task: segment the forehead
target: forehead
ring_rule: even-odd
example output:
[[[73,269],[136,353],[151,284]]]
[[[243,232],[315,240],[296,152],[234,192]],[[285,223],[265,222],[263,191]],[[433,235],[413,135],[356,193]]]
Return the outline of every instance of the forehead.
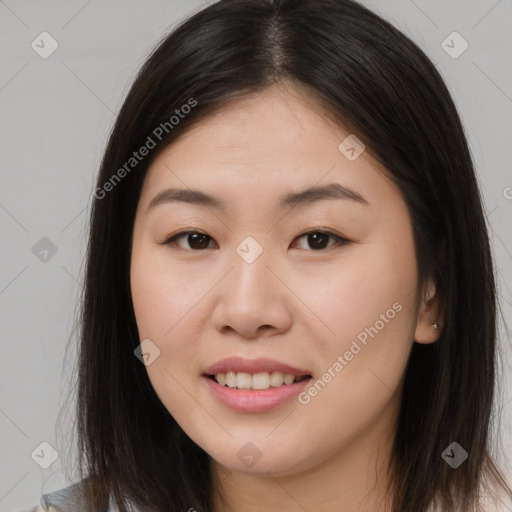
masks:
[[[319,105],[310,99],[300,90],[272,87],[264,91],[234,102],[208,118],[184,134],[158,155],[148,170],[141,201],[148,202],[153,195],[165,187],[174,187],[199,189],[218,195],[239,196],[243,194],[260,195],[269,200],[274,196],[281,197],[284,193],[317,185],[337,182],[360,191],[365,190],[365,195],[381,195],[384,191],[397,194],[397,190],[384,173],[382,167],[366,150],[352,162],[338,147],[350,134],[345,128],[335,123],[322,114]]]
[[[313,147],[319,153],[331,145],[337,147],[339,138],[348,135],[347,131],[329,121],[318,112],[319,107],[300,90],[273,86],[264,91],[230,103],[184,135],[169,148],[170,152],[187,151],[193,145],[201,144],[202,149],[213,152],[213,156],[228,155],[232,158],[241,157],[261,161],[270,156],[273,160],[291,150],[298,155],[310,152]]]

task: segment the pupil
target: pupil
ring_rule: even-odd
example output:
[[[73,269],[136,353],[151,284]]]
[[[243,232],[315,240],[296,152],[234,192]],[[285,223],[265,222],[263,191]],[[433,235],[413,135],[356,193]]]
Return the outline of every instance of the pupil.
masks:
[[[313,249],[319,249],[324,248],[322,242],[322,237],[324,242],[328,239],[328,235],[327,234],[319,233],[314,233],[309,235],[308,236],[308,242]],[[319,236],[321,240],[319,246],[321,247],[318,247],[318,239],[315,243],[315,241]],[[310,242],[313,240],[313,243]]]
[[[189,243],[192,236],[193,237],[195,238],[192,238],[192,242],[190,244],[191,247],[194,247],[194,239],[197,243],[198,237],[201,238],[203,243],[199,243],[199,248],[206,248],[208,245],[207,235],[196,233],[194,233],[189,235]],[[207,241],[206,242],[206,243],[203,242]]]

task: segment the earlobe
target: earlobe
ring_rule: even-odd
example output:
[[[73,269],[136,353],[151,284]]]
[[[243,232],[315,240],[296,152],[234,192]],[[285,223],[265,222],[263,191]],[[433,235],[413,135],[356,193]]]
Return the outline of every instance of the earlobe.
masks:
[[[440,334],[443,318],[439,296],[436,290],[436,286],[430,278],[427,285],[427,292],[421,301],[419,308],[414,340],[416,343],[427,344],[433,343],[438,340]]]

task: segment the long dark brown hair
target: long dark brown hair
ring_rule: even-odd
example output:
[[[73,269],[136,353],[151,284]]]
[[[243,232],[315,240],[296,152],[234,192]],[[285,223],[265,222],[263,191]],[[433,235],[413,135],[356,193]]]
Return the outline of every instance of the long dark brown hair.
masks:
[[[321,111],[362,140],[367,150],[386,168],[405,199],[413,227],[420,288],[432,276],[441,300],[444,321],[438,342],[426,345],[414,343],[406,371],[390,472],[393,512],[425,512],[437,497],[442,510],[477,510],[475,496],[484,484],[508,489],[492,453],[491,432],[497,377],[497,311],[495,277],[482,202],[467,141],[455,105],[435,65],[409,38],[373,12],[351,0],[221,0],[188,17],[160,42],[142,66],[122,106],[106,147],[91,205],[89,237],[79,324],[78,366],[76,385],[76,427],[80,477],[84,480],[86,507],[92,511],[104,510],[111,492],[123,512],[127,499],[147,510],[166,512],[190,510],[213,512],[212,498],[216,488],[209,455],[185,434],[154,393],[144,366],[133,354],[140,342],[132,304],[129,277],[132,234],[136,208],[147,169],[158,153],[197,123],[245,95],[257,93],[274,84],[293,83],[302,89]],[[454,440],[469,452],[469,458],[454,471],[440,456]],[[132,153],[146,144],[150,136],[156,146],[135,164]]]

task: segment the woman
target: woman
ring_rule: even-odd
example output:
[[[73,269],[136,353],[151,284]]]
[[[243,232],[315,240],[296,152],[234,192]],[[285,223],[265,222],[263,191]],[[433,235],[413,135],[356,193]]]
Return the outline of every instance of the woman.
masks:
[[[512,493],[492,458],[489,432],[496,377],[496,302],[494,274],[481,199],[469,150],[456,108],[436,68],[414,43],[384,20],[351,0],[221,0],[189,18],[161,42],[142,68],[121,109],[105,153],[94,194],[82,314],[78,383],[80,483],[43,498],[46,506],[85,510],[225,511],[286,510],[342,511],[373,510],[396,512],[508,510]]]

